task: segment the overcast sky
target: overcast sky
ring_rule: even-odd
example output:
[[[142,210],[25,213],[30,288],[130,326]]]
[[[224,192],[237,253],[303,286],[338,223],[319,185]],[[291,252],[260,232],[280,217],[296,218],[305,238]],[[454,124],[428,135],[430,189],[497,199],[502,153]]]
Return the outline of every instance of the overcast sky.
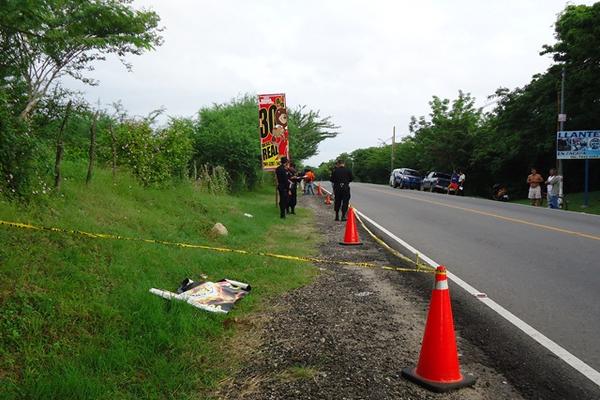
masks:
[[[379,145],[379,139],[390,139],[395,124],[398,138],[407,134],[410,115],[427,115],[430,96],[454,98],[461,89],[476,97],[479,107],[487,103],[487,97],[499,87],[513,88],[527,84],[533,74],[544,71],[551,63],[550,57],[538,55],[543,44],[554,43],[553,27],[557,14],[568,4],[562,0],[444,1],[263,1],[135,0],[134,7],[152,8],[161,16],[165,43],[155,51],[132,59],[133,72],[128,72],[116,59],[99,63],[91,76],[101,82],[98,87],[86,87],[70,81],[69,86],[83,89],[89,101],[108,104],[120,99],[132,115],[144,115],[161,106],[166,107],[168,116],[192,116],[203,106],[225,102],[244,93],[286,93],[288,108],[303,104],[333,118],[342,134],[321,144],[319,155],[308,160],[311,166],[357,148]],[[577,1],[588,5],[594,1]]]

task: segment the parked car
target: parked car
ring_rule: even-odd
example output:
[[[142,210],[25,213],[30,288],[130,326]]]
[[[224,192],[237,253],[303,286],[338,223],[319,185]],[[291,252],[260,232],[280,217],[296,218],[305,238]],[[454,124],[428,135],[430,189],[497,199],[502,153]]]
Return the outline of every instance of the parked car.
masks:
[[[407,168],[399,168],[392,171],[389,182],[391,187],[392,186],[395,188],[401,188],[420,189],[422,179],[420,173],[415,170]]]
[[[427,190],[431,192],[442,191],[446,193],[450,184],[451,179],[451,175],[446,173],[431,171],[422,181],[421,190]]]

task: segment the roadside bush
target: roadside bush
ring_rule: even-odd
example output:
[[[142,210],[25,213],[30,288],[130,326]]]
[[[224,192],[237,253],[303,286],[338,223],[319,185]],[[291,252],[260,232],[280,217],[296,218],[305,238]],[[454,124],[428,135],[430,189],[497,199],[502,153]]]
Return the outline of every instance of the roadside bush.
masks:
[[[207,165],[211,167],[222,166],[231,177],[233,189],[253,188],[257,183],[260,170],[260,149],[257,125],[257,105],[254,97],[246,96],[228,103],[201,109],[194,133],[194,160],[200,165]]]
[[[200,168],[197,183],[201,191],[202,191],[216,195],[221,195],[229,192],[230,184],[230,178],[226,170],[222,166],[212,167],[205,165]]]
[[[193,143],[192,139],[193,131],[193,122],[188,119],[172,119],[167,128],[160,132],[157,138],[161,151],[159,156],[163,157],[171,176],[176,177],[183,178],[189,175],[188,167],[193,153]]]
[[[191,123],[185,121],[175,120],[165,129],[155,134],[147,121],[130,121],[122,123],[114,129],[117,142],[117,157],[119,162],[129,167],[133,173],[145,186],[164,183],[174,176],[182,177],[187,176],[187,168],[192,152],[192,142],[190,138]]]
[[[47,146],[30,134],[28,125],[11,113],[7,98],[4,92],[0,91],[0,191],[10,198],[20,198],[25,200],[36,194],[44,194],[50,191],[45,179],[50,170],[48,160],[49,150]]]

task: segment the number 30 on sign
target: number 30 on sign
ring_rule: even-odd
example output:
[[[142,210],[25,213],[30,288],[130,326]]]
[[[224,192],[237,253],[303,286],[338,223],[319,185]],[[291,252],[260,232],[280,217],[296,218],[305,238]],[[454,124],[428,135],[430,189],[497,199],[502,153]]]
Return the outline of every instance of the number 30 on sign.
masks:
[[[285,156],[289,158],[288,121],[288,116],[285,101],[285,94],[263,94],[258,96],[259,131],[260,135],[262,166],[264,170],[274,170],[280,163],[280,158]]]

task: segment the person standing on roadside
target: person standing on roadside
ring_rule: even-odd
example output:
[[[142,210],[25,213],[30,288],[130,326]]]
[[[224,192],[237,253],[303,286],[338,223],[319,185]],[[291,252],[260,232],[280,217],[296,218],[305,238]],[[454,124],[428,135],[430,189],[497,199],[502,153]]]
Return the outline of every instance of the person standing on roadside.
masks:
[[[297,183],[301,178],[299,180],[295,167],[294,163],[290,162],[287,170],[287,174],[289,183],[289,197],[286,210],[287,214],[295,214],[295,209],[297,202]]]
[[[449,186],[447,188],[447,194],[451,194],[451,193],[455,195],[458,193],[458,189],[459,183],[458,184],[459,178],[459,174],[455,171],[453,171],[451,177]]]
[[[334,199],[335,221],[339,221],[339,212],[341,207],[342,215],[341,221],[345,221],[349,205],[350,196],[350,183],[354,179],[350,169],[346,168],[343,160],[337,160],[333,171],[330,178],[333,187]]]
[[[528,197],[530,200],[532,206],[539,206],[541,202],[541,185],[544,181],[543,177],[539,174],[537,172],[536,168],[531,168],[531,174],[527,178],[527,182],[529,186],[529,190]]]
[[[547,180],[546,179],[547,189],[548,203],[548,207],[552,209],[558,209],[558,201],[560,190],[560,185],[562,181],[562,176],[558,175],[556,169],[552,168],[549,172],[549,176]]]
[[[309,194],[314,195],[314,184],[315,176],[312,170],[308,169],[305,174],[305,194]]]
[[[277,189],[279,194],[279,198],[280,218],[285,218],[290,194],[290,183],[288,179],[288,161],[287,157],[281,157],[280,162],[280,166],[277,167],[275,171],[277,180]]]
[[[462,170],[463,169],[459,170],[458,187],[457,195],[464,196],[464,186],[466,178],[466,176]]]

